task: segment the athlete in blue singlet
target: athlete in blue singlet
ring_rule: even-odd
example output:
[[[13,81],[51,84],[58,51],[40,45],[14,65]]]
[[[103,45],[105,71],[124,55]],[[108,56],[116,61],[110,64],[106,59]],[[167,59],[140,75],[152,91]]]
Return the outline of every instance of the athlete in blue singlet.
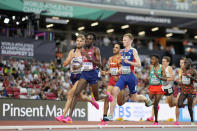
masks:
[[[137,95],[136,92],[137,79],[134,73],[134,71],[133,67],[140,67],[141,65],[140,59],[139,58],[138,53],[136,49],[131,47],[131,45],[133,41],[134,38],[133,38],[132,34],[128,33],[123,36],[123,45],[125,48],[121,53],[122,65],[119,71],[120,75],[121,73],[120,77],[112,91],[113,101],[110,106],[110,112],[108,116],[106,117],[110,120],[113,120],[113,114],[116,104],[116,102],[117,96],[122,89],[127,85],[130,91],[130,94],[132,94],[131,99],[134,101],[142,101],[146,103],[146,106],[151,106],[152,104],[153,103],[149,99],[142,95]],[[135,59],[135,63],[134,61]]]

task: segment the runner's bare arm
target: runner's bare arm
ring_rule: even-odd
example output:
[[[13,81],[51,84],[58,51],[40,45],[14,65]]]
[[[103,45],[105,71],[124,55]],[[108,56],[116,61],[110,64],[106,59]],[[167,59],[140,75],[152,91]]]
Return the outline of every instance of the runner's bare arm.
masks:
[[[110,74],[110,72],[109,65],[111,57],[110,57],[106,65],[105,66],[106,70],[104,71],[102,71],[102,75],[106,75]]]
[[[162,66],[162,76],[164,79],[164,81],[168,81],[166,80],[168,79],[166,75],[165,68],[166,67]],[[161,80],[162,80],[162,79],[161,78]]]
[[[145,78],[145,83],[150,83],[149,82],[150,78],[150,75],[148,75],[146,79]],[[151,64],[148,68],[147,73],[150,74],[150,73],[152,66]],[[144,86],[144,89],[148,88],[150,86]],[[147,85],[148,85],[149,84],[147,84]]]
[[[174,76],[172,67],[170,67],[168,68],[170,75],[169,79],[168,77],[167,80],[168,81],[174,81]]]
[[[197,72],[194,68],[194,77],[197,81]]]
[[[155,72],[157,71],[154,71],[154,75],[159,79],[163,81],[167,81],[168,78],[166,77],[165,68],[162,66],[161,70],[162,68],[162,77],[159,77],[157,73]]]
[[[102,66],[101,61],[101,57],[99,48],[96,48],[95,52],[96,58],[96,62],[95,60],[91,60],[93,63],[94,64],[101,68]]]
[[[152,65],[150,65],[148,69],[148,74],[149,74],[150,74],[152,67]],[[148,75],[148,76],[147,80],[150,80],[150,75]]]
[[[63,66],[68,66],[66,65],[70,64],[71,61],[73,57],[73,50],[70,50],[70,51],[67,58],[66,59],[63,64]]]
[[[135,66],[133,67],[141,67],[141,63],[138,53],[136,49],[133,49],[133,54],[134,58],[136,61],[137,62],[133,62],[126,60],[128,59],[123,60],[125,61],[125,63]]]
[[[192,69],[192,75],[191,76],[189,75],[186,76],[188,77],[196,82],[197,82],[197,73],[195,69]]]

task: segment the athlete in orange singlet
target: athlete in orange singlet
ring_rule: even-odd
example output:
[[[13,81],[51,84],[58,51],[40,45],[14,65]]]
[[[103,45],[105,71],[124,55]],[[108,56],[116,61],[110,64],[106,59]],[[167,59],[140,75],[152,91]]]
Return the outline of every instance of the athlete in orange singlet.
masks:
[[[111,94],[113,92],[111,92],[113,88],[118,80],[120,75],[119,70],[121,66],[121,60],[120,49],[121,51],[120,46],[120,44],[115,44],[113,49],[113,53],[114,55],[109,58],[108,65],[109,67],[107,72],[103,71],[102,74],[104,75],[109,74],[110,78],[109,76],[109,80],[107,88],[107,92]],[[109,107],[109,103],[108,99],[105,99],[104,104],[104,111],[103,120],[106,121],[108,120],[104,118],[108,117],[107,116],[107,114]]]

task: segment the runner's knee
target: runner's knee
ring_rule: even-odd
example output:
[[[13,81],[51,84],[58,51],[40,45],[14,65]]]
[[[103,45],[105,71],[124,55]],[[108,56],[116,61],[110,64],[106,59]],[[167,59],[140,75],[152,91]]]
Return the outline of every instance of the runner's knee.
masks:
[[[183,102],[178,102],[178,108],[182,108],[184,106]]]
[[[73,96],[77,97],[77,95],[78,97],[84,87],[86,83],[85,82],[87,81],[83,80],[80,80],[77,86],[75,92],[74,90]]]
[[[124,104],[124,94],[121,93],[123,92],[120,92],[117,97],[117,103],[120,107],[121,106]]]
[[[115,96],[117,96],[118,95],[120,91],[119,87],[114,87],[112,91],[112,95]]]
[[[69,90],[67,95],[68,97],[72,97],[74,92],[74,91],[71,90],[73,89]]]
[[[174,105],[173,106],[172,102],[167,103],[169,104],[169,107],[173,107]]]

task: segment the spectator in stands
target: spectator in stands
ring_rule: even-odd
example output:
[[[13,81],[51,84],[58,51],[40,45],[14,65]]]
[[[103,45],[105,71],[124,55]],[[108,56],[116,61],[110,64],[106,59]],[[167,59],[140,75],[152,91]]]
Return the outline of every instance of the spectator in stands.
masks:
[[[108,45],[112,42],[110,40],[106,35],[103,39],[104,46],[110,46]]]
[[[0,98],[4,97],[3,96],[3,89],[4,91],[3,84],[3,79],[0,79]]]
[[[148,47],[149,50],[153,50],[153,44],[152,39],[150,42],[149,40]]]
[[[19,61],[18,67],[20,71],[23,71],[25,67],[24,62],[22,59],[21,61]]]
[[[15,80],[16,78],[17,80],[18,74],[18,73],[16,69],[14,68],[16,67],[12,68],[12,74]]]
[[[36,100],[40,99],[40,95],[39,97],[40,91],[39,90],[34,88],[34,89],[31,90],[31,94],[30,99],[35,99]]]
[[[24,81],[25,83],[29,83],[30,81],[28,77],[28,73],[26,73],[24,77]]]
[[[12,87],[13,88],[20,88],[24,96],[20,98],[39,99],[48,99],[47,94],[48,93],[52,93],[53,95],[53,99],[60,100],[65,100],[66,98],[67,92],[70,87],[71,89],[71,83],[69,79],[70,75],[69,66],[66,68],[62,68],[53,62],[47,63],[48,62],[42,63],[40,61],[34,62],[27,61],[22,60],[18,61],[14,59],[10,59],[6,60],[0,58],[0,97],[2,96],[6,97],[6,88]],[[140,89],[146,88],[147,82],[147,68],[151,62],[147,59],[150,58],[147,56],[144,60],[145,66],[139,69],[136,69],[136,74],[138,74],[139,78],[139,82],[138,86],[140,87],[139,93],[146,93],[145,91]],[[104,93],[105,92],[106,82],[102,83],[101,81],[101,84],[100,93]],[[103,63],[107,63],[106,62],[103,58]],[[89,94],[91,94],[88,92],[84,92]],[[2,87],[1,85],[2,82]]]
[[[57,64],[61,64],[61,60],[63,56],[63,53],[62,52],[58,50],[56,53]]]
[[[66,90],[67,88],[67,90],[71,88],[71,86],[69,85],[71,85],[69,81],[69,77],[67,77],[66,76],[65,81],[64,85],[63,85]]]

